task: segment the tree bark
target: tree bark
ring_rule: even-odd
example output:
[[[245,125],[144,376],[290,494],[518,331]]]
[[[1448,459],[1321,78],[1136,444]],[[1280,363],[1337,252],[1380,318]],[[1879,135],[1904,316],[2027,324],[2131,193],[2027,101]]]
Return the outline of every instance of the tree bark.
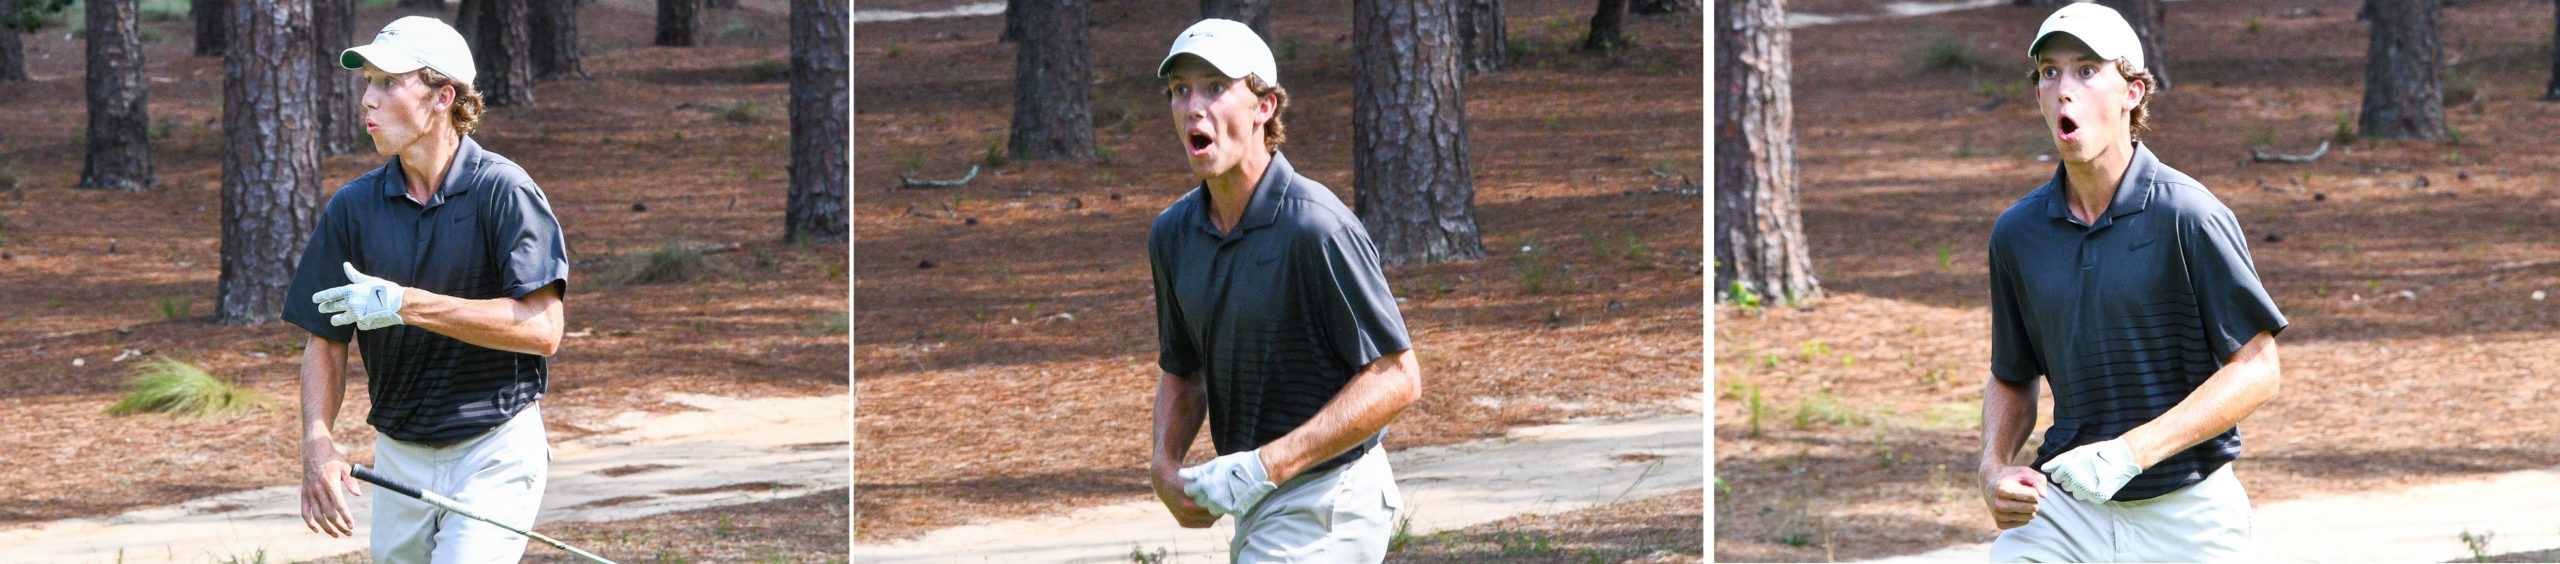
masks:
[[[192,0],[190,11],[195,33],[193,52],[195,56],[218,56],[222,54],[227,28],[224,20],[225,0]]]
[[[1459,29],[1460,40],[1464,47],[1463,65],[1469,74],[1500,71],[1510,60],[1501,0],[1458,0],[1461,22]]]
[[[1659,15],[1686,12],[1697,12],[1700,8],[1698,0],[1639,0],[1631,8],[1632,13],[1647,15]]]
[[[1022,0],[1006,0],[1006,9],[1004,15],[1004,28],[999,37],[999,43],[1014,43],[1019,41],[1022,35],[1019,15],[1021,11]]]
[[[1354,0],[1353,156],[1356,210],[1387,266],[1480,259],[1486,255],[1472,210],[1474,196],[1457,32],[1458,22],[1456,0]]]
[[[687,47],[696,45],[699,25],[699,0],[658,0],[656,13],[657,31],[654,44],[658,46]]]
[[[2541,99],[2548,101],[2560,101],[2560,0],[2554,0],[2554,30],[2552,35],[2551,70],[2551,76],[2545,96]]]
[[[1590,51],[1609,51],[1624,47],[1627,41],[1624,34],[1624,22],[1628,4],[1628,0],[1598,0],[1594,15],[1591,19],[1589,31],[1581,48]]]
[[[475,62],[484,36],[479,31],[488,0],[460,0],[452,25],[460,36],[464,38],[468,47],[475,54]]]
[[[2371,29],[2359,131],[2361,137],[2392,139],[2442,139],[2447,135],[2442,102],[2442,51],[2438,33],[2439,4],[2434,0],[2368,2]]]
[[[140,39],[137,0],[90,0],[86,5],[86,49],[87,133],[85,161],[78,187],[130,191],[144,190],[154,182],[149,145],[148,84],[144,75],[145,61]]]
[[[11,23],[18,19],[19,4],[20,0],[0,0],[0,82],[25,81],[29,79],[25,71],[25,58],[19,30]]]
[[[338,55],[345,49],[356,45],[354,37],[354,0],[311,0],[311,10],[315,36],[312,64],[317,86],[318,150],[325,156],[351,153],[368,146],[368,136],[363,127],[360,85],[362,81],[360,73],[344,70],[338,64]]]
[[[1092,71],[1087,40],[1089,3],[1085,0],[1023,1],[1021,40],[1016,44],[1015,93],[1009,149],[1012,158],[1020,160],[1092,160],[1095,155],[1090,99]]]
[[[311,61],[313,32],[308,3],[292,0],[230,0],[227,13],[233,34],[224,54],[224,99],[223,130],[227,140],[222,169],[221,268],[215,317],[218,323],[236,325],[263,323],[277,319],[302,246],[309,237],[314,220],[318,183],[315,103]]]
[[[1804,239],[1797,201],[1798,181],[1793,149],[1789,51],[1790,36],[1784,25],[1785,12],[1782,0],[1746,0],[1718,2],[1715,75],[1716,146],[1714,158],[1715,224],[1715,291],[1726,292],[1736,284],[1771,301],[1788,302],[1818,298],[1821,292]]]
[[[489,107],[531,106],[535,104],[535,97],[532,64],[529,0],[478,0],[481,5],[478,26],[480,38],[473,55],[477,68],[476,87]]]
[[[1273,0],[1199,0],[1200,18],[1219,18],[1237,21],[1245,24],[1267,43],[1276,46],[1276,39],[1271,34],[1268,24]]]
[[[796,242],[804,238],[841,240],[848,234],[848,175],[846,158],[849,140],[847,30],[845,4],[839,0],[794,0],[792,7],[791,136],[793,145],[785,240]]]
[[[2165,4],[2160,0],[2097,0],[2097,3],[2118,11],[2134,29],[2142,44],[2146,67],[2153,77],[2156,91],[2167,91],[2171,85],[2169,60],[2165,52],[2162,34],[2165,30]]]
[[[583,55],[577,23],[577,4],[566,0],[553,1],[536,1],[533,8],[530,31],[533,69],[536,78],[545,80],[571,78],[584,80],[593,78],[583,67]]]

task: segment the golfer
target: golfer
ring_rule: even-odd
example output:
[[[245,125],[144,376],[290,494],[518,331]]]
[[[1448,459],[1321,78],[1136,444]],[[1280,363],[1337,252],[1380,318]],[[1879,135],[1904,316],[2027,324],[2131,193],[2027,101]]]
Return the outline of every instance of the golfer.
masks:
[[[1986,384],[1981,465],[1984,499],[2001,532],[1990,551],[1993,561],[2213,561],[2248,557],[2252,507],[2231,465],[2242,452],[2236,424],[2277,393],[2281,375],[2275,336],[2288,324],[2258,279],[2241,228],[2230,210],[2196,180],[2164,164],[2135,137],[2147,129],[2146,108],[2155,91],[2136,33],[2115,10],[2084,2],[2063,7],[2045,20],[2029,48],[2038,107],[2061,161],[2051,179],[2008,208],[1997,220],[1989,244],[1993,378]],[[2032,466],[2011,465],[2037,416],[2037,377],[2054,389],[2054,417]]]
[[[310,529],[335,537],[351,536],[355,529],[344,495],[364,495],[331,430],[344,395],[348,341],[361,347],[372,401],[368,422],[377,430],[373,471],[416,487],[441,493],[498,519],[530,529],[544,491],[550,454],[538,403],[547,388],[548,359],[561,345],[568,264],[562,233],[544,194],[513,161],[484,149],[469,136],[481,119],[482,101],[472,86],[475,65],[462,37],[444,22],[428,17],[405,17],[388,24],[371,43],[342,51],[339,65],[364,73],[364,118],[375,149],[391,161],[341,187],[330,198],[304,250],[282,316],[311,333],[302,360],[303,517]],[[526,548],[526,537],[398,495],[375,497],[371,533],[371,558],[385,563],[515,562]]]
[[[1230,555],[1237,562],[1378,562],[1383,560],[1401,499],[1382,443],[1389,423],[1420,395],[1420,371],[1397,305],[1363,225],[1328,187],[1297,173],[1279,149],[1286,137],[1282,118],[1289,101],[1266,43],[1240,22],[1208,18],[1183,31],[1159,66],[1174,130],[1185,148],[1190,171],[1201,183],[1155,218],[1148,237],[1162,369],[1154,402],[1152,476],[1155,490],[1181,527],[1207,528],[1223,515],[1237,517]],[[1218,457],[1199,466],[1180,468],[1206,412]]]

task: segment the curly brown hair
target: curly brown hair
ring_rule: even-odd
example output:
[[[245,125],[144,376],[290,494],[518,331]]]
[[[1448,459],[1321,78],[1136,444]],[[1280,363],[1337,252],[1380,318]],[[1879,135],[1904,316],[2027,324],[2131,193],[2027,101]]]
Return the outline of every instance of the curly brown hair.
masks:
[[[469,135],[475,132],[486,109],[484,99],[471,84],[458,81],[430,68],[423,68],[417,71],[420,80],[430,88],[429,100],[434,99],[433,89],[452,85],[456,91],[456,97],[449,110],[450,121],[460,135]]]
[[[2118,58],[2113,61],[2120,75],[2128,84],[2138,84],[2142,86],[2144,94],[2132,110],[2129,122],[2129,131],[2132,138],[2138,141],[2142,135],[2150,130],[2148,106],[2158,94],[2157,83],[2152,74],[2146,69],[2135,68],[2128,59]],[[2030,69],[2029,75],[2031,87],[2041,80],[2040,69]]]
[[[1247,75],[1245,83],[1249,91],[1258,98],[1266,96],[1276,96],[1277,104],[1271,117],[1266,123],[1264,136],[1267,150],[1276,153],[1286,141],[1286,125],[1283,117],[1289,104],[1289,96],[1285,88],[1268,83],[1258,75]]]

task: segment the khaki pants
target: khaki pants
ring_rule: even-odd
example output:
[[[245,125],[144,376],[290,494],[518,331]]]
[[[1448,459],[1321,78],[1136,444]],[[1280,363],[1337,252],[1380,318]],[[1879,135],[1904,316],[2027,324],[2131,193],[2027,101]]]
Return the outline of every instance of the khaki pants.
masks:
[[[1291,479],[1237,519],[1235,535],[1230,545],[1232,561],[1239,563],[1377,563],[1383,561],[1393,532],[1396,512],[1403,504],[1383,444],[1348,465]]]
[[[2136,501],[2092,504],[2078,500],[2054,487],[2048,487],[2030,524],[2001,532],[1991,547],[1992,562],[2103,562],[2174,561],[2194,562],[2246,560],[2253,556],[2251,502],[2229,463],[2202,481],[2159,497]]]
[[[377,437],[374,471],[421,489],[442,493],[478,513],[523,528],[534,524],[546,482],[550,453],[538,404],[529,406],[507,422],[482,434],[441,448]],[[435,508],[423,502],[375,486],[370,551],[375,562],[429,564],[515,562],[521,559],[529,539],[505,529]]]

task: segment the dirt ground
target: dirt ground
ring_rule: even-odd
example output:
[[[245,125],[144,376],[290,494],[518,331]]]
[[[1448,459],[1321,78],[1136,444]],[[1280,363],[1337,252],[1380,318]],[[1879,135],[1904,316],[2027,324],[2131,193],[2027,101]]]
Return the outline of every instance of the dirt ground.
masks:
[[[190,55],[192,27],[181,17],[144,23],[158,186],[141,194],[74,190],[83,147],[82,45],[55,29],[25,37],[34,81],[0,87],[0,178],[0,219],[0,379],[0,424],[19,431],[0,438],[13,469],[0,475],[0,527],[77,516],[97,516],[222,492],[296,483],[299,477],[297,361],[305,333],[285,323],[233,328],[209,324],[219,265],[221,61]],[[779,242],[788,164],[787,33],[780,3],[748,2],[746,11],[707,11],[702,48],[651,48],[652,18],[645,5],[602,4],[580,11],[590,81],[542,82],[536,107],[493,109],[476,139],[524,165],[548,195],[566,232],[574,262],[568,312],[570,336],[554,363],[545,415],[555,442],[589,434],[619,412],[676,409],[659,401],[669,391],[742,397],[827,395],[845,393],[847,256],[844,244],[785,245]],[[126,353],[186,360],[268,395],[266,406],[242,418],[198,421],[154,416],[108,417],[101,411],[119,396],[136,360],[115,360]],[[736,251],[713,254],[694,282],[641,285],[609,284],[608,273],[646,251],[680,238],[692,245],[738,245]],[[371,459],[361,361],[350,359],[357,371],[337,428],[353,460]],[[385,160],[366,153],[322,160],[323,195]],[[405,12],[361,1],[358,40]],[[787,544],[842,554],[843,526]],[[802,502],[845,508],[842,495]]]
[[[2247,231],[2260,276],[2293,324],[2281,337],[2286,383],[2281,394],[2242,425],[2247,451],[2239,466],[2256,502],[2388,488],[2560,464],[2560,422],[2546,406],[2560,387],[2547,377],[2560,367],[2560,307],[2535,293],[2560,294],[2560,244],[2553,238],[2560,197],[2547,182],[2560,168],[2548,145],[2560,104],[2535,100],[2548,77],[2549,5],[2523,1],[2467,1],[2442,12],[2455,143],[2360,140],[2309,164],[2251,164],[2248,146],[2305,154],[2352,118],[2360,100],[2366,36],[2352,1],[2174,4],[2165,30],[2173,85],[2152,104],[2154,130],[2145,141],[2166,163],[2199,178],[2233,209]],[[2051,175],[2050,143],[2040,129],[2022,53],[2044,11],[2006,6],[1939,15],[1802,28],[1794,32],[1796,122],[1806,232],[1827,297],[1804,310],[1716,308],[1716,560],[1807,561],[1909,554],[1993,537],[1974,474],[1987,355],[1983,249],[1995,215]],[[1961,46],[1983,69],[1937,68],[1923,63],[1942,41]],[[1819,2],[1809,9],[1845,13],[1849,6]]]
[[[848,529],[847,490],[841,489],[803,496],[727,507],[672,513],[625,521],[545,524],[535,531],[618,562],[846,562],[849,548],[843,533]],[[525,562],[580,563],[589,561],[533,540],[526,552]],[[372,561],[363,552],[312,561],[321,564],[359,564]]]
[[[857,541],[908,538],[934,528],[1039,514],[1147,495],[1148,423],[1157,368],[1143,239],[1150,219],[1190,188],[1153,68],[1193,11],[1127,3],[1096,3],[1092,20],[1097,136],[1104,158],[1096,163],[1011,163],[985,170],[964,189],[899,190],[899,176],[956,179],[1004,141],[1010,117],[1013,47],[995,42],[1001,18],[980,17],[862,25],[856,47],[857,326]],[[1417,447],[1498,435],[1504,427],[1582,416],[1659,412],[1699,390],[1701,301],[1702,25],[1696,16],[1630,19],[1637,48],[1612,56],[1573,53],[1590,13],[1587,1],[1506,2],[1508,30],[1522,56],[1517,68],[1466,81],[1478,220],[1490,257],[1477,262],[1402,268],[1389,273],[1422,359],[1425,395],[1394,425],[1393,443]],[[1333,1],[1274,17],[1274,47],[1292,96],[1286,152],[1299,169],[1351,199],[1349,2]],[[1204,435],[1194,457],[1211,452]]]
[[[1462,529],[1410,536],[1400,547],[1393,547],[1389,561],[1404,563],[1498,563],[1599,562],[1654,563],[1701,562],[1703,490],[1692,490],[1643,500],[1617,503],[1550,515],[1526,515]]]

